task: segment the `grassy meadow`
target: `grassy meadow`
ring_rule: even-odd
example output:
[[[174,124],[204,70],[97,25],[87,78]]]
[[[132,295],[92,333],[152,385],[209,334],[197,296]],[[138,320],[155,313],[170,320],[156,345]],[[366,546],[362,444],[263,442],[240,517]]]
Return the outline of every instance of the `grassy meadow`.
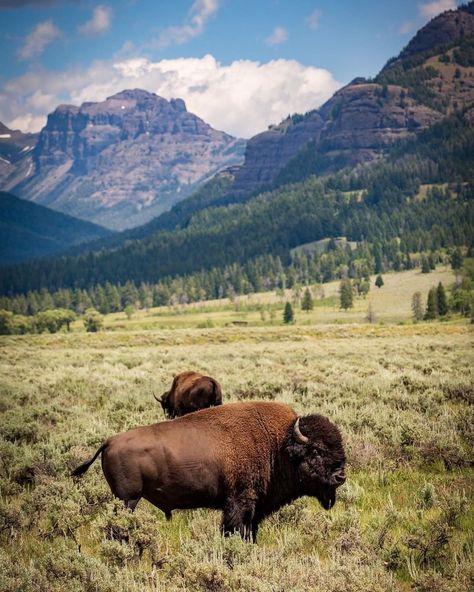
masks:
[[[295,307],[296,324],[282,326],[282,308],[288,295],[257,294],[232,302],[215,302],[137,312],[129,320],[123,312],[106,316],[103,332],[90,334],[78,320],[70,333],[0,337],[0,592],[208,591],[213,592],[466,592],[474,589],[474,412],[473,327],[462,319],[412,324],[410,306],[412,292],[422,291],[424,302],[429,288],[441,281],[446,285],[454,280],[451,271],[443,269],[425,275],[413,271],[385,275],[383,288],[372,287],[366,299],[357,299],[353,310],[345,313],[338,308],[337,283],[324,285],[312,311],[306,314]],[[69,478],[69,471],[92,454],[104,438],[116,432],[163,419],[162,412],[152,397],[168,388],[175,373],[193,368],[220,380],[226,401],[260,399],[285,401],[302,414],[316,412],[329,416],[343,431],[348,459],[346,484],[340,488],[336,507],[326,513],[314,499],[302,498],[262,522],[256,545],[244,543],[237,536],[224,539],[219,535],[220,512],[205,510],[175,512],[170,522],[150,504],[142,500],[132,515],[113,499],[97,462],[78,483]],[[365,322],[369,301],[375,310],[376,323]]]

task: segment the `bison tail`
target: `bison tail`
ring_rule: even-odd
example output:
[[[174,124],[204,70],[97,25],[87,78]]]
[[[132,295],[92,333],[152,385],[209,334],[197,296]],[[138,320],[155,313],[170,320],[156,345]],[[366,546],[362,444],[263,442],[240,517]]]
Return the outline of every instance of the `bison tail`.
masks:
[[[89,468],[97,458],[102,451],[106,449],[107,443],[104,443],[97,451],[93,457],[88,461],[87,461],[79,466],[73,471],[72,470],[71,476],[78,477],[82,476]]]

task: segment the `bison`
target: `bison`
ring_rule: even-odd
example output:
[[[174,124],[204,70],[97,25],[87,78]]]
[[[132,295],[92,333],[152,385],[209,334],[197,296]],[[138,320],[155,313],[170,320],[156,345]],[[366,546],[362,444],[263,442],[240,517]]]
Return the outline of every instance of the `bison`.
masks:
[[[340,433],[337,427],[326,418],[317,414],[300,417],[286,404],[275,402],[239,402],[203,410],[179,418],[129,430],[106,440],[92,458],[74,470],[73,476],[82,476],[101,453],[103,471],[113,494],[122,500],[133,511],[140,499],[144,498],[163,511],[169,520],[174,509],[213,508],[223,510],[221,529],[224,535],[238,531],[243,538],[255,541],[260,522],[270,514],[299,497],[306,495],[316,497],[325,509],[329,510],[336,502],[336,489],[345,482],[345,455]]]
[[[187,371],[181,373],[174,377],[171,389],[163,394],[161,399],[155,396],[156,400],[161,403],[165,415],[170,418],[178,417],[198,410],[222,404],[222,395],[221,388],[218,382],[212,378],[193,371]]]

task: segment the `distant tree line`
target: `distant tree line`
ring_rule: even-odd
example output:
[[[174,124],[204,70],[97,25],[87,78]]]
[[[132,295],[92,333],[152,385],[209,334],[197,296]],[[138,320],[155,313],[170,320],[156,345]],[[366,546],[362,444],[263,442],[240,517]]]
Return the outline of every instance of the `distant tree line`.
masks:
[[[279,290],[317,283],[322,283],[341,278],[350,278],[358,294],[366,294],[369,289],[369,275],[376,273],[412,269],[420,266],[423,260],[428,259],[434,264],[449,261],[451,256],[447,252],[435,251],[421,255],[402,251],[404,244],[396,239],[385,244],[381,243],[371,244],[364,242],[354,245],[333,239],[327,242],[323,251],[318,250],[316,245],[310,245],[307,249],[295,250],[291,255],[289,264],[285,265],[279,257],[268,255],[256,258],[244,264],[235,263],[224,267],[176,278],[168,277],[156,283],[141,282],[137,285],[130,281],[116,285],[108,282],[87,289],[75,288],[64,288],[51,292],[46,288],[13,296],[0,296],[0,309],[20,315],[31,316],[43,311],[55,309],[70,310],[81,316],[87,309],[94,308],[102,314],[124,311],[129,307],[136,309],[147,309],[159,306],[172,306],[213,299],[228,298],[262,291]],[[311,306],[309,300],[305,305]]]

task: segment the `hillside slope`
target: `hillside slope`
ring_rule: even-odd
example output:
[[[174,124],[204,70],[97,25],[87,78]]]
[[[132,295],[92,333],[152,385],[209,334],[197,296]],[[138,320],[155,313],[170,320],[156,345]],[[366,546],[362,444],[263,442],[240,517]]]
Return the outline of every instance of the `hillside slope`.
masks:
[[[11,194],[0,191],[0,264],[9,264],[54,254],[63,251],[72,245],[104,237],[111,234],[109,230],[93,224],[85,222],[38,205],[18,198]]]
[[[289,182],[301,181],[310,174],[328,174],[346,167],[375,162],[383,158],[387,147],[400,140],[413,138],[419,132],[430,127],[451,113],[469,108],[474,102],[474,63],[472,59],[472,36],[474,32],[474,2],[467,6],[439,15],[422,28],[397,58],[392,59],[374,80],[358,78],[340,90],[319,109],[303,115],[294,115],[248,141],[244,164],[238,172],[231,193],[239,197],[254,194],[258,191]]]
[[[2,272],[0,292],[7,293],[21,292],[46,286],[51,290],[72,286],[89,287],[99,283],[155,282],[167,276],[176,276],[227,265],[235,262],[242,263],[260,255],[269,254],[288,260],[292,247],[328,237],[346,236],[349,240],[386,243],[394,239],[401,242],[400,249],[405,253],[442,245],[469,244],[474,226],[474,185],[468,181],[474,179],[474,129],[466,118],[458,114],[426,131],[411,142],[393,147],[389,159],[349,174],[342,173],[323,179],[311,177],[304,182],[262,194],[244,203],[210,208],[195,212],[182,229],[158,232],[142,240],[133,240],[118,247],[55,261],[54,267],[40,261]],[[418,199],[420,184],[439,184],[452,183],[452,192],[437,192],[423,201]]]

